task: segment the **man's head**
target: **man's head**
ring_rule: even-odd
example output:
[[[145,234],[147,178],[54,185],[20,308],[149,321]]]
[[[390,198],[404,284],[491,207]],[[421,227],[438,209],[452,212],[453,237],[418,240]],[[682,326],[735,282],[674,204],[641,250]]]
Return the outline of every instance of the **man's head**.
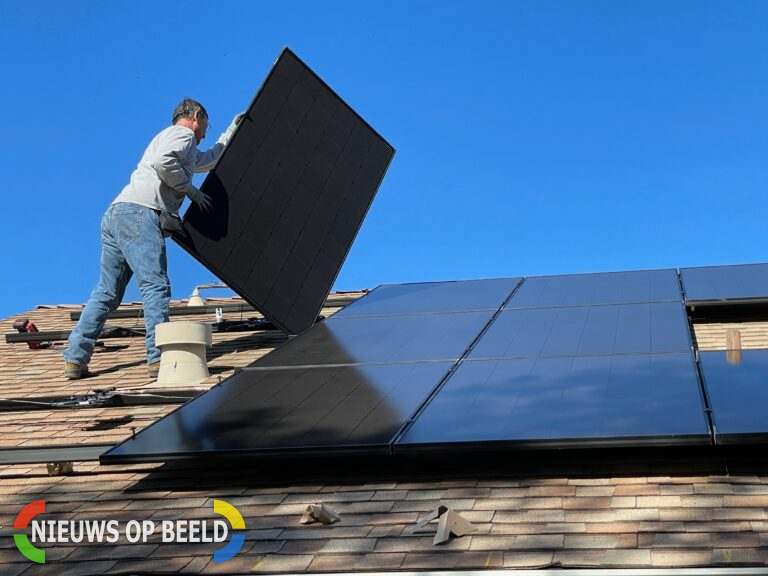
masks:
[[[190,98],[184,98],[176,107],[173,112],[172,121],[173,125],[181,125],[190,128],[195,134],[196,143],[199,144],[201,140],[205,138],[206,132],[208,128],[208,115],[206,110],[202,104]]]

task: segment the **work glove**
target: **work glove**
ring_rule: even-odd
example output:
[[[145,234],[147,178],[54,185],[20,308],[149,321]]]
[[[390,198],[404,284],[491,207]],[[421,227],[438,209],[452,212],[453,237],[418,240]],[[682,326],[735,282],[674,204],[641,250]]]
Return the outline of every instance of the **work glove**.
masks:
[[[231,138],[237,126],[245,115],[245,112],[240,112],[242,113],[237,114],[232,121],[224,133],[222,133],[217,142],[225,146]]]
[[[193,186],[188,194],[189,198],[199,207],[202,212],[209,212],[212,206],[212,202],[209,196]]]

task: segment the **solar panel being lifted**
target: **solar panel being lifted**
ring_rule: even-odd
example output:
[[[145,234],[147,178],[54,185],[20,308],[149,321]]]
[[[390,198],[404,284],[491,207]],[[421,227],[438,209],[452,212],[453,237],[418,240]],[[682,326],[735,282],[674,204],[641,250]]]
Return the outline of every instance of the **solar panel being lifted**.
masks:
[[[703,304],[712,303],[736,303],[740,301],[760,303],[768,302],[768,264],[750,264],[746,265],[718,266],[681,269],[682,282],[685,293],[687,303]]]
[[[173,239],[278,327],[289,333],[299,333],[312,326],[351,246],[393,156],[395,150],[293,53],[287,47],[280,55],[220,159],[200,188],[213,199],[213,210],[204,214],[193,204],[184,216],[184,234]]]

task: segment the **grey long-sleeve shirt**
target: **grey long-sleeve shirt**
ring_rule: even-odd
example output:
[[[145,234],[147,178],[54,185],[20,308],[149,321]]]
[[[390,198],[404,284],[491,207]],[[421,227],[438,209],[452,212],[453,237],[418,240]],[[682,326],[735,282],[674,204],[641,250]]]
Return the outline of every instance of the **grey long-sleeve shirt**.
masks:
[[[193,172],[202,172],[210,170],[216,163],[225,147],[226,139],[224,134],[212,148],[202,153],[197,149],[193,130],[183,126],[174,125],[165,129],[155,136],[148,146],[128,183],[112,203],[127,202],[177,214],[185,196],[195,190],[192,181]]]

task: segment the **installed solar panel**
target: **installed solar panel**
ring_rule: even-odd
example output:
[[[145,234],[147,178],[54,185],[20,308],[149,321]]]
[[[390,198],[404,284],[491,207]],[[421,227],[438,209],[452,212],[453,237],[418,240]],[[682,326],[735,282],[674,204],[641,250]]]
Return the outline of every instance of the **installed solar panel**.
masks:
[[[456,360],[462,355],[492,316],[493,311],[463,313],[369,317],[341,319],[331,318],[319,324],[258,361],[254,366],[263,367],[424,361],[447,360]]]
[[[278,59],[218,163],[200,188],[213,199],[213,211],[203,214],[193,204],[184,217],[184,237],[174,237],[179,244],[282,330],[297,334],[312,325],[334,281],[393,156],[395,150],[287,48]]]
[[[528,277],[508,304],[506,308],[527,308],[596,305],[672,301],[681,301],[681,295],[676,270],[672,269],[572,275]]]
[[[753,264],[749,265],[719,266],[681,269],[682,280],[687,302],[709,302],[746,300],[763,302],[768,301],[768,264]]]
[[[367,295],[335,314],[333,318],[341,318],[378,315],[390,315],[451,312],[493,309],[497,310],[520,282],[521,278],[478,280],[386,285],[380,286]]]
[[[503,310],[474,348],[469,357],[474,359],[485,358],[501,358],[592,355],[686,351],[692,348],[686,314],[682,303],[659,303],[579,307]]]
[[[451,363],[410,364],[323,368],[264,370],[246,370],[229,379],[107,452],[102,458],[104,462],[159,461],[206,456],[267,455],[298,453],[328,454],[333,453],[387,453],[391,441],[407,420],[450,368]]]
[[[485,442],[493,446],[522,447],[610,445],[647,445],[695,443],[709,444],[710,437],[695,366],[690,353],[605,356],[463,362],[395,445],[395,452],[445,448],[477,448]]]
[[[745,350],[740,352],[710,351],[700,353],[702,371],[712,410],[718,444],[756,441],[765,442],[768,438],[768,387],[765,382],[768,372],[768,350]]]

